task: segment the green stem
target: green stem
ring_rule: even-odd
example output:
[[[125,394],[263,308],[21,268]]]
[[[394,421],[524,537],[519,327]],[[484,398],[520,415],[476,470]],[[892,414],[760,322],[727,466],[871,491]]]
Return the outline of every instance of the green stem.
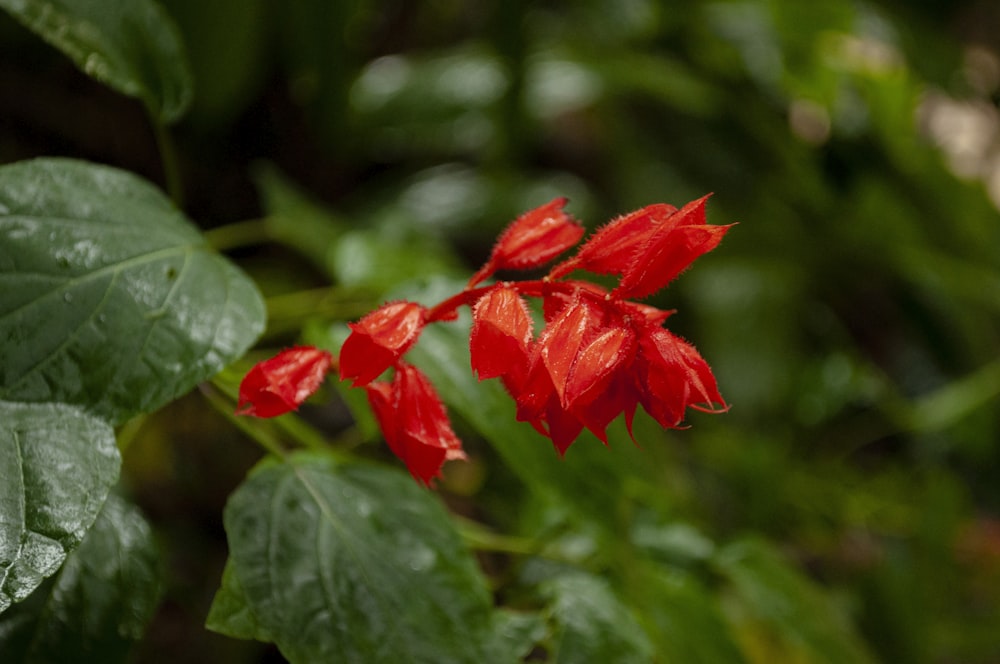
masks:
[[[153,119],[153,127],[156,141],[161,159],[167,192],[170,197],[178,208],[182,208],[184,200],[183,187],[175,147],[170,135],[165,125],[154,114],[149,114]]]
[[[271,239],[266,219],[252,219],[224,225],[204,231],[203,235],[208,243],[218,251],[224,251],[242,247],[265,243]]]
[[[286,453],[277,439],[260,427],[255,425],[251,419],[236,416],[233,411],[233,404],[217,387],[208,383],[202,383],[198,388],[212,406],[229,421],[269,453],[281,459],[286,459]]]
[[[452,515],[453,520],[462,539],[470,548],[481,551],[488,551],[518,555],[540,555],[539,546],[533,540],[499,534],[491,531],[476,522],[458,516]]]

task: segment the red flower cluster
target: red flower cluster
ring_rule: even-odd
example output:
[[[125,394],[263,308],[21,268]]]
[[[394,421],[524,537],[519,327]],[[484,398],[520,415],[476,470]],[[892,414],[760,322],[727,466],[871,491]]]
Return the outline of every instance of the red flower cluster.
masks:
[[[520,216],[501,235],[485,265],[475,273],[463,291],[430,309],[407,301],[388,303],[352,325],[339,357],[341,378],[366,389],[370,404],[391,449],[420,481],[430,483],[446,460],[465,457],[441,401],[426,375],[402,359],[428,323],[455,319],[458,306],[472,307],[473,323],[470,339],[471,364],[479,379],[500,378],[517,405],[517,417],[551,439],[562,455],[585,427],[606,443],[606,427],[620,414],[624,414],[629,432],[639,404],[663,427],[678,427],[688,407],[716,413],[727,409],[708,365],[693,346],[662,327],[671,312],[631,301],[659,291],[702,254],[714,249],[730,227],[705,224],[705,197],[678,209],[664,204],[651,205],[617,219],[597,231],[571,257],[555,265],[544,279],[478,285],[500,270],[538,268],[577,243],[585,230],[563,210],[565,199],[557,199]],[[618,276],[618,284],[610,292],[590,282],[564,278],[578,270]],[[526,297],[541,298],[544,327],[536,336]],[[389,382],[375,380],[390,368],[394,371]]]

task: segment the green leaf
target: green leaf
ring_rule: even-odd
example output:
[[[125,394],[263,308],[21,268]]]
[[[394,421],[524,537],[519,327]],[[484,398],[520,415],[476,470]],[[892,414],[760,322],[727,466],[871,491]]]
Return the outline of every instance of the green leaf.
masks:
[[[261,624],[251,609],[240,581],[236,573],[231,559],[226,562],[223,572],[222,584],[215,596],[206,621],[206,627],[210,630],[236,638],[245,639],[254,639],[265,642],[271,642],[275,639]]]
[[[687,664],[740,664],[746,662],[719,608],[717,596],[710,594],[694,575],[683,572],[671,572],[656,571],[642,576],[641,595],[643,621],[655,643],[659,659],[666,662],[683,662]]]
[[[553,661],[562,664],[601,662],[651,662],[653,648],[647,636],[626,606],[619,601],[605,580],[581,571],[558,576],[540,585],[540,592],[551,601],[550,610],[555,627],[552,642],[555,657]]]
[[[29,402],[59,401],[81,405],[117,424],[140,412],[149,412],[174,399],[240,356],[262,332],[265,315],[262,300],[252,282],[226,259],[210,250],[195,227],[151,184],[127,172],[74,160],[42,159],[0,167],[0,399]]]
[[[439,500],[401,473],[371,466],[339,465],[327,457],[301,454],[293,456],[285,463],[265,462],[232,494],[224,514],[232,564],[249,610],[291,662],[343,661],[348,662],[514,662],[513,654],[496,652],[501,640],[494,633],[492,602],[472,556],[463,546]],[[238,595],[227,590],[230,600]]]
[[[157,552],[150,527],[136,508],[112,493],[83,543],[68,557],[58,576],[0,618],[0,647],[6,663],[40,664],[76,661],[92,661],[107,664],[126,661],[130,648],[142,635],[156,608],[160,589]]]
[[[25,598],[45,579],[57,571],[69,552],[77,547],[96,518],[119,472],[120,460],[112,428],[106,423],[70,406],[59,404],[26,405],[0,401],[0,613]]]
[[[0,6],[26,26],[72,59],[83,72],[123,94],[140,99],[159,120],[167,123],[177,120],[189,106],[194,90],[183,44],[174,23],[160,5],[152,0],[133,0],[114,2],[103,0],[0,0]]]
[[[716,556],[715,565],[731,585],[731,601],[726,604],[730,620],[742,635],[742,641],[764,661],[793,661],[806,663],[853,664],[867,664],[875,661],[849,622],[830,598],[762,541],[747,538],[729,545]]]

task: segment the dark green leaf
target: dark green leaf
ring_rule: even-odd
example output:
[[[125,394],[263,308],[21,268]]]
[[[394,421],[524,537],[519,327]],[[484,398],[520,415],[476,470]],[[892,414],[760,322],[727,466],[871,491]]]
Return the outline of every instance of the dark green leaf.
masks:
[[[76,408],[60,404],[26,405],[0,401],[0,612],[25,598],[45,579],[57,571],[69,552],[77,547],[96,518],[119,472],[120,459],[112,427]]]
[[[136,508],[112,494],[81,545],[68,558],[56,578],[38,590],[26,601],[5,614],[0,621],[0,647],[6,664],[56,664],[74,661],[89,661],[107,664],[126,661],[130,646],[141,637],[156,608],[160,588],[156,548],[149,526]]]
[[[41,159],[0,167],[0,399],[30,402],[58,401],[79,404],[117,424],[139,412],[149,412],[184,393],[244,352],[261,332],[266,314],[255,286],[234,265],[208,248],[197,231],[156,188],[135,176],[119,170],[71,160]]]
[[[847,664],[874,662],[873,658],[842,612],[821,589],[813,584],[763,542],[758,540],[742,540],[734,543],[721,550],[716,559],[716,565],[731,584],[732,602],[727,603],[731,619],[756,650],[763,652],[770,661],[796,661],[812,663]]]
[[[552,643],[556,662],[561,664],[601,662],[651,662],[653,648],[647,636],[626,606],[619,601],[606,581],[590,574],[580,572],[559,576],[543,583],[539,589],[551,601],[550,610],[555,627]]]
[[[71,58],[82,71],[125,95],[141,99],[158,119],[164,122],[174,121],[184,113],[192,98],[193,86],[182,42],[174,24],[160,6],[152,0],[129,0],[125,2],[108,2],[104,0],[0,0],[0,6],[37,34]]]
[[[349,662],[513,662],[513,655],[496,652],[491,598],[470,554],[463,546],[437,499],[402,473],[369,466],[338,465],[326,457],[299,454],[285,463],[265,462],[231,497],[224,514],[233,566],[250,610],[288,659],[294,662],[340,661]]]

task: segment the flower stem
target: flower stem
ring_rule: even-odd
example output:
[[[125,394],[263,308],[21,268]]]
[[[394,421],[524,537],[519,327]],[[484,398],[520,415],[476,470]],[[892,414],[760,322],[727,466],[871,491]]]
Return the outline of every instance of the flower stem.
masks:
[[[261,218],[235,222],[204,231],[203,236],[212,247],[219,251],[224,251],[264,243],[270,239],[267,218]]]
[[[255,425],[248,418],[236,416],[233,411],[233,404],[216,386],[210,383],[203,383],[199,385],[199,389],[211,405],[223,416],[269,453],[281,459],[286,459],[286,452],[282,447],[279,441],[261,427]]]

